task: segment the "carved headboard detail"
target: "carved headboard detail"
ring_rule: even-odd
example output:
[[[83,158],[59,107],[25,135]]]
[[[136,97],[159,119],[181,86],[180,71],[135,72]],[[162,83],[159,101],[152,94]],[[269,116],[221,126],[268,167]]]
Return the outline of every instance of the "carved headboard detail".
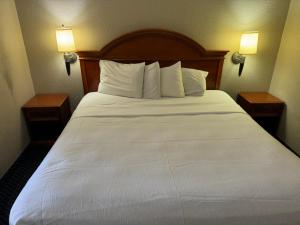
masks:
[[[189,38],[181,34],[175,32],[158,29],[145,29],[126,34],[114,40],[109,43],[99,51],[78,51],[77,54],[79,55],[84,92],[85,94],[97,90],[100,79],[99,59],[111,60],[123,63],[135,63],[144,61],[148,64],[157,61],[159,62],[161,67],[168,66],[180,60],[183,68],[184,67],[199,69],[209,71],[209,74],[207,78],[207,89],[219,89],[224,58],[225,54],[229,51],[208,51],[196,42]]]

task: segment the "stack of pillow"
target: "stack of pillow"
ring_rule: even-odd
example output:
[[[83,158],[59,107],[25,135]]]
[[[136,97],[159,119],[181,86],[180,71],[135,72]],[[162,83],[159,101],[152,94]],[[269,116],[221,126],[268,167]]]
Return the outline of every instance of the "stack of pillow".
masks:
[[[157,99],[163,97],[183,97],[187,95],[202,96],[206,89],[206,79],[208,72],[200,70],[185,68],[181,68],[181,62],[178,62],[168,67],[160,68],[159,62],[155,62],[149,65],[145,65],[145,63],[129,64],[124,64],[106,60],[100,60],[100,66],[101,70],[99,87],[98,91],[102,93],[107,94],[128,97],[138,98]]]

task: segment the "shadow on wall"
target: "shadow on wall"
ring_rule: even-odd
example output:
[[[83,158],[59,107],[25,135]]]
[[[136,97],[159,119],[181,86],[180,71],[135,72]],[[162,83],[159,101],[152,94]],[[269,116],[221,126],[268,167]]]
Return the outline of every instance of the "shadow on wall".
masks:
[[[287,106],[285,106],[281,117],[279,125],[278,130],[277,136],[280,137],[281,141],[285,142],[286,144],[286,133],[287,117]]]
[[[5,53],[9,50],[5,48],[8,48],[5,46],[7,46],[2,39],[0,34],[0,50],[1,48],[0,55],[0,76],[3,78],[0,78],[1,80],[2,85],[3,85],[7,86],[11,96],[13,96],[13,90],[12,92],[13,86],[12,81],[9,75],[8,69],[7,66],[10,63],[6,61],[8,58]]]
[[[17,105],[16,99],[14,95],[13,87],[13,83],[9,74],[9,71],[7,67],[6,56],[2,54],[6,51],[0,51],[0,102],[5,106],[1,109],[0,118],[0,151],[1,155],[0,160],[0,178],[11,164],[22,150],[21,148],[15,147],[15,144],[18,145],[18,143],[24,141],[26,134],[26,127],[21,110]],[[0,38],[0,49],[3,49],[2,42]]]

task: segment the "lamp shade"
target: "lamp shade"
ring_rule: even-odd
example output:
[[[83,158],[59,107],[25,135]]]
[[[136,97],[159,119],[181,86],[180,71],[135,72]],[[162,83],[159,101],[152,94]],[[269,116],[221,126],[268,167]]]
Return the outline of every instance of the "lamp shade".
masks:
[[[258,33],[244,33],[246,34],[242,34],[240,42],[240,46],[239,53],[242,54],[256,54],[257,50],[258,37]]]
[[[56,30],[56,37],[58,49],[59,52],[70,52],[75,51],[75,46],[74,42],[73,33],[71,28],[64,28],[64,27]]]

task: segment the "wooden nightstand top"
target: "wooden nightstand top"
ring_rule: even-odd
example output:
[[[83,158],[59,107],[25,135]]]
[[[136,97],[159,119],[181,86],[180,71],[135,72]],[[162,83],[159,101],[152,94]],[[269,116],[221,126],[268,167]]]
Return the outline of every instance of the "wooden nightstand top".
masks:
[[[24,108],[35,108],[52,107],[61,107],[68,97],[68,95],[66,94],[37,94],[26,103],[23,107]]]
[[[237,99],[237,103],[249,114],[253,117],[280,117],[283,109],[284,107],[284,102],[272,95],[266,92],[242,92],[238,94]]]
[[[244,98],[244,99],[250,103],[257,104],[273,104],[271,103],[279,104],[283,104],[285,103],[276,97],[266,92],[240,92],[239,95]]]

